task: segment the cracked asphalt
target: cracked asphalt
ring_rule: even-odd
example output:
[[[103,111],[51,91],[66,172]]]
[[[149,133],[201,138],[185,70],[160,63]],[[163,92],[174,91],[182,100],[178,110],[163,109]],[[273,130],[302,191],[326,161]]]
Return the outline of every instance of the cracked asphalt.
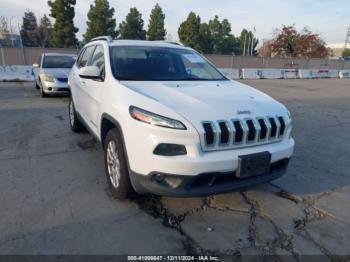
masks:
[[[326,261],[350,259],[350,173],[350,80],[340,79],[322,79],[318,80],[262,80],[244,81],[284,103],[292,111],[296,150],[286,175],[271,183],[228,194],[194,198],[174,198],[146,196],[126,201],[113,200],[108,191],[104,172],[101,148],[89,134],[74,134],[69,129],[67,106],[68,98],[62,97],[40,98],[39,93],[31,83],[0,83],[0,254],[143,254],[211,254],[216,255],[229,254],[244,261],[245,255],[271,255],[275,258],[303,261],[308,259],[305,255],[322,255],[319,259]]]

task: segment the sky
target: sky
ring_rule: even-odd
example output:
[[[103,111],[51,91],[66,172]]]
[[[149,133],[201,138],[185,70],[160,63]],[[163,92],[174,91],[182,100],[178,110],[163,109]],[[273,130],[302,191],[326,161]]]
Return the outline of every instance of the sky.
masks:
[[[178,40],[177,30],[181,22],[185,20],[189,12],[193,11],[199,15],[203,21],[208,21],[216,15],[221,19],[227,18],[231,23],[233,35],[238,36],[243,28],[251,29],[256,28],[256,35],[262,44],[264,39],[270,39],[273,37],[275,30],[283,25],[290,25],[295,24],[296,28],[300,30],[306,26],[314,32],[319,34],[326,42],[330,47],[340,47],[344,46],[346,34],[346,30],[350,25],[350,0],[123,0],[109,0],[111,7],[114,7],[117,24],[124,20],[130,8],[135,7],[140,11],[145,22],[145,28],[147,29],[148,20],[151,10],[157,2],[161,5],[166,16],[165,25],[170,38],[173,40]],[[49,14],[49,8],[47,4],[47,0],[0,0],[0,16],[4,16],[11,20],[12,25],[17,25],[21,20],[24,12],[28,9],[32,10],[40,18],[44,13]],[[78,38],[81,39],[86,30],[87,13],[91,4],[95,0],[77,0],[76,9],[75,25],[79,28]]]

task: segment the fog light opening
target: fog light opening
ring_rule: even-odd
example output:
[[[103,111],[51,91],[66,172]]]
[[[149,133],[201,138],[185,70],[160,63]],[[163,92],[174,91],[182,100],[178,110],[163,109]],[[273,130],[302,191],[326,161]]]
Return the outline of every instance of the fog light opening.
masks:
[[[164,175],[157,173],[159,174],[155,174],[153,177],[154,180],[158,183],[162,183],[163,182],[165,178]]]
[[[155,155],[166,156],[173,156],[186,155],[187,153],[186,147],[184,145],[172,144],[167,144],[163,143],[161,144],[160,144],[155,148],[153,152]]]
[[[174,189],[179,187],[181,184],[182,183],[182,179],[180,177],[172,176],[166,176],[165,179],[165,183],[166,181],[167,185]]]

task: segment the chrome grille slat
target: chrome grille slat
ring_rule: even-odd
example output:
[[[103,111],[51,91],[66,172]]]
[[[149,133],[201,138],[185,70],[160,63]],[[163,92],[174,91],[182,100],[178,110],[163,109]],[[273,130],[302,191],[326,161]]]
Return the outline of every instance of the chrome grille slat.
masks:
[[[248,134],[249,129],[247,124],[246,121],[241,121],[241,125],[243,129],[243,138],[242,140],[244,144],[247,144],[247,140]]]
[[[203,132],[202,130],[201,140],[205,150],[216,150],[256,145],[270,143],[281,140],[289,129],[290,122],[289,120],[277,115],[275,116],[271,116],[251,118],[226,120],[204,121],[202,122]]]
[[[229,140],[228,146],[232,145],[233,144],[235,139],[236,131],[235,129],[232,121],[227,121],[227,127],[228,125],[230,135]]]
[[[277,127],[276,138],[279,138],[281,136],[279,135],[280,131],[281,125],[278,119],[278,117],[274,117]]]
[[[259,124],[256,119],[252,119],[254,127],[255,127],[256,132],[254,140],[254,143],[258,142],[259,137],[261,129]]]

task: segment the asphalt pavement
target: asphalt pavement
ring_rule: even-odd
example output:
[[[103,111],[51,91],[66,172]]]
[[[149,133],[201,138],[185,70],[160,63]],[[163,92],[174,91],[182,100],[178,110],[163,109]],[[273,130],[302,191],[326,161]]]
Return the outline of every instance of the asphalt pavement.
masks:
[[[228,194],[194,198],[175,198],[146,196],[124,201],[115,200],[109,195],[104,171],[101,146],[88,134],[74,134],[69,130],[68,97],[41,98],[33,83],[0,83],[0,254],[36,254],[67,255],[156,254],[230,254],[242,259],[247,255],[258,255],[267,254],[294,260],[306,260],[305,255],[323,255],[323,261],[335,259],[349,259],[350,225],[350,80],[336,79],[299,80],[262,80],[242,81],[270,95],[285,104],[292,113],[296,149],[287,174],[271,183]]]

